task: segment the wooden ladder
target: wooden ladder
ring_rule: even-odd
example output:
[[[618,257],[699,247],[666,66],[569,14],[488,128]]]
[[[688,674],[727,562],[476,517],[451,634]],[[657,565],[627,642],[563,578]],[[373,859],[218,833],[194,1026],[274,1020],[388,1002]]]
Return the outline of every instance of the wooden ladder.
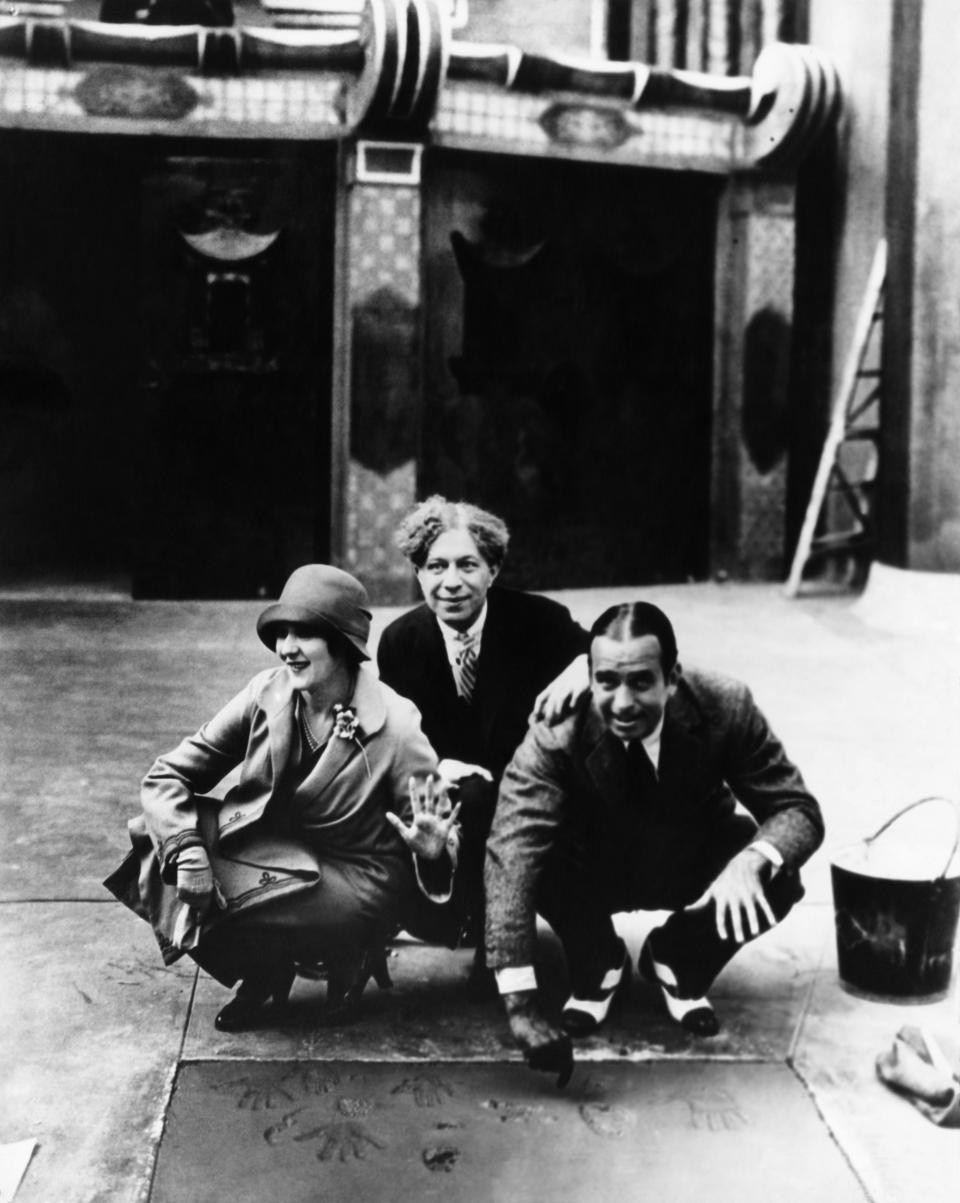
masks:
[[[887,256],[886,240],[881,240],[876,250],[839,389],[834,400],[828,432],[784,592],[789,597],[797,596],[807,567],[814,562],[830,556],[847,556],[859,562],[876,544],[875,496],[879,453],[883,303]]]

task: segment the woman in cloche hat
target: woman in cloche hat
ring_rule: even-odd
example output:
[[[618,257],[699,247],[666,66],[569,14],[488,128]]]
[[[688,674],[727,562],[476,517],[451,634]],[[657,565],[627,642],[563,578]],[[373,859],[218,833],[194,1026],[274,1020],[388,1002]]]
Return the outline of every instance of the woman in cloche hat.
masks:
[[[421,730],[418,709],[378,681],[368,662],[367,642],[371,618],[366,591],[352,575],[329,565],[309,564],[292,573],[278,601],[260,615],[256,632],[281,663],[259,674],[209,722],[155,762],[141,784],[142,815],[129,824],[133,850],[105,884],[121,900],[152,924],[167,964],[186,953],[224,985],[242,984],[214,1021],[220,1030],[235,1031],[253,1026],[285,1004],[298,969],[324,962],[329,983],[318,1023],[340,1023],[355,1017],[363,988],[370,975],[389,985],[382,949],[420,890],[440,904],[449,897],[458,839],[457,813],[435,782],[436,756]],[[221,799],[206,796],[230,771],[239,767],[239,779]]]

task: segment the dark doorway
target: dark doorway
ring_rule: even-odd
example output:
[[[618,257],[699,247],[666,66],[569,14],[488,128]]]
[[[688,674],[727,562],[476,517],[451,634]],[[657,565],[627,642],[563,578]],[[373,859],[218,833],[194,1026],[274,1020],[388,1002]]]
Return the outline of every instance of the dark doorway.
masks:
[[[145,538],[135,560],[134,593],[146,597],[275,597],[293,566],[328,556],[330,383],[332,344],[335,152],[315,149],[310,154],[168,157],[152,165],[143,182],[142,301],[144,338],[140,507]]]
[[[442,154],[427,164],[427,373],[422,490],[471,499],[501,513],[514,533],[504,579],[526,587],[550,588],[685,580],[707,573],[710,476],[714,245],[718,188],[714,179],[683,173],[618,169],[550,161]]]
[[[8,132],[0,140],[0,585],[38,580],[86,580],[100,572],[114,574],[122,567],[129,530],[132,481],[130,462],[137,363],[137,172],[133,160],[115,155],[103,139]]]
[[[0,587],[26,580],[87,584],[100,575],[144,597],[250,597],[275,593],[292,566],[328,554],[335,147],[250,144],[219,147],[144,139],[8,133],[0,142]]]

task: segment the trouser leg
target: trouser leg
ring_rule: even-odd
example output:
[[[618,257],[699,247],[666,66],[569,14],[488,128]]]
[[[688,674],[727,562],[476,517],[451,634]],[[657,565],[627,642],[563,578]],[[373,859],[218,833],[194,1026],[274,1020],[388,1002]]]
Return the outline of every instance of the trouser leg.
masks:
[[[537,893],[537,910],[549,924],[562,944],[566,958],[572,994],[584,995],[594,991],[608,969],[620,964],[623,953],[622,943],[615,930],[609,909],[604,903],[602,893],[578,856],[572,852],[555,848],[544,868]]]
[[[454,884],[453,903],[464,927],[482,944],[485,909],[483,880],[486,846],[497,802],[497,785],[476,775],[461,782],[459,788],[461,839],[459,866]]]
[[[661,927],[652,932],[652,950],[656,959],[668,963],[676,974],[682,996],[699,997],[705,994],[720,971],[745,944],[756,938],[746,930],[743,944],[731,938],[721,938],[717,930],[715,906],[711,905],[695,910],[676,909]],[[706,850],[699,872],[691,878],[690,902],[695,901],[709,886],[731,859],[755,838],[756,825],[750,817],[738,815],[712,847]],[[805,894],[798,873],[780,870],[769,878],[764,888],[765,896],[778,923]],[[764,918],[761,933],[771,927]]]

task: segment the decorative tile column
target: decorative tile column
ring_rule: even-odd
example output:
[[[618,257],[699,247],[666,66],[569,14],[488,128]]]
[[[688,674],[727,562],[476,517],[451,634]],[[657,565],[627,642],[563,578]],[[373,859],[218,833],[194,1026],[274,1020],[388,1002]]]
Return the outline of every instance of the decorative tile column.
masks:
[[[788,380],[793,311],[794,251],[795,246],[794,191],[792,184],[733,177],[718,209],[716,276],[715,361],[711,559],[712,569],[744,579],[782,579],[785,567],[785,531],[788,446]]]
[[[338,355],[345,393],[341,443],[346,449],[339,529],[338,562],[363,580],[377,604],[406,603],[415,596],[411,569],[392,543],[397,523],[416,500],[422,381],[421,195],[419,185],[355,182],[349,185],[345,203],[346,239],[345,295],[340,306],[343,327],[338,333]]]

